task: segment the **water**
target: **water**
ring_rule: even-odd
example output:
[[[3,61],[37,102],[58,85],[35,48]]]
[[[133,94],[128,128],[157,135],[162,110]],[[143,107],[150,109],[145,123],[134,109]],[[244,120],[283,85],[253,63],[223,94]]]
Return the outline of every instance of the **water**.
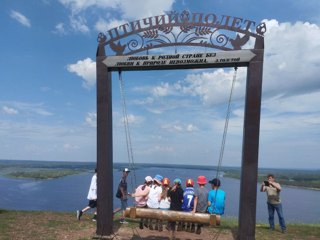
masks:
[[[73,212],[77,209],[81,209],[87,205],[88,201],[86,198],[93,172],[85,172],[80,174],[51,180],[29,180],[0,177],[0,208],[6,209],[27,210],[39,210],[54,211]],[[319,206],[320,198],[320,191],[283,187],[281,194],[286,222],[311,223],[320,223],[320,210]],[[128,183],[129,191],[132,192],[135,186],[143,182],[145,176],[148,175],[154,176],[158,174],[169,177],[171,181],[176,177],[180,178],[184,181],[188,178],[192,178],[195,180],[198,175],[205,175],[209,181],[215,176],[214,170],[198,169],[189,169],[162,167],[145,167],[131,172],[128,179]],[[240,181],[235,179],[226,178],[222,178],[222,184],[221,188],[227,193],[225,216],[237,217],[239,209],[239,197]],[[257,222],[267,222],[267,217],[266,194],[259,192],[260,185],[257,185],[258,194],[257,197]],[[114,170],[114,184],[113,188],[115,192],[122,173],[118,170]],[[120,201],[114,197],[114,208],[120,207]],[[132,199],[129,199],[129,205],[133,204]],[[208,189],[211,186],[207,185]]]

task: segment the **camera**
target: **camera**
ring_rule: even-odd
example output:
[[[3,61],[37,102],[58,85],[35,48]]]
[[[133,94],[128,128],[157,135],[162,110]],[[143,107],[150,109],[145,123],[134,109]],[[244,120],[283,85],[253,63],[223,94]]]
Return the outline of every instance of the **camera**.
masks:
[[[269,186],[269,182],[268,181],[264,181],[265,186]]]

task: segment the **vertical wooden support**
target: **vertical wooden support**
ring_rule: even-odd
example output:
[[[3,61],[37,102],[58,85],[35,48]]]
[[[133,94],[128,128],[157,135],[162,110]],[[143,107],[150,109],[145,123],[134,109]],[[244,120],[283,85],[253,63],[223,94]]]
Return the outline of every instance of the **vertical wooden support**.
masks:
[[[113,148],[112,135],[113,137],[112,128],[112,94],[111,73],[102,61],[106,58],[105,53],[104,46],[99,44],[97,52],[96,64],[97,76],[97,197],[97,227],[96,234],[100,236],[111,236],[113,232]]]
[[[239,219],[239,226],[238,239],[245,240],[255,240],[256,210],[257,188],[258,164],[259,142],[260,123],[261,101],[263,67],[263,50],[253,50],[257,54],[254,59],[250,61],[247,70],[247,79],[245,103],[244,124],[242,160],[240,187],[240,194]]]

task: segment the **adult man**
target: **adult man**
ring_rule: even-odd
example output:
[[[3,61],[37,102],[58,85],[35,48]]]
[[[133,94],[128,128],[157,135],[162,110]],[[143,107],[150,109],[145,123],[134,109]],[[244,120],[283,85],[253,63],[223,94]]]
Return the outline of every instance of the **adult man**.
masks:
[[[127,207],[128,194],[127,189],[127,182],[126,180],[128,175],[130,171],[128,168],[124,168],[123,171],[122,177],[119,184],[117,192],[117,196],[120,198],[121,204],[122,215],[120,218],[120,223],[125,224],[123,223],[127,223],[125,220],[125,211]]]
[[[270,230],[274,230],[275,226],[274,225],[274,212],[276,209],[277,215],[278,213],[279,222],[281,229],[282,233],[285,233],[286,229],[285,221],[283,216],[281,198],[280,200],[280,195],[281,187],[279,183],[275,182],[275,179],[273,174],[269,174],[267,177],[268,181],[266,181],[262,182],[260,190],[262,192],[266,192],[267,196],[267,201],[269,220]]]

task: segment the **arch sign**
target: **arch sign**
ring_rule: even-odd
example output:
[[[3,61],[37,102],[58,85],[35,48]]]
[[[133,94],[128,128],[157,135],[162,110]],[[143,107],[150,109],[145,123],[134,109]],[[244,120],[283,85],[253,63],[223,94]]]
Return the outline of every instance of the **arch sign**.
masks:
[[[239,205],[239,218],[238,239],[255,239],[256,209],[259,141],[261,101],[264,43],[264,35],[267,25],[242,18],[223,15],[198,13],[172,11],[166,14],[146,18],[123,24],[98,35],[98,45],[96,58],[97,76],[97,156],[98,184],[98,206],[97,235],[109,237],[113,234],[113,195],[113,174],[112,109],[112,89],[111,82],[112,71],[130,71],[176,69],[214,68],[227,67],[247,67],[242,156]],[[150,50],[167,47],[173,53],[160,55],[149,54]],[[195,49],[206,49],[195,53]],[[108,188],[104,185],[108,181]]]

